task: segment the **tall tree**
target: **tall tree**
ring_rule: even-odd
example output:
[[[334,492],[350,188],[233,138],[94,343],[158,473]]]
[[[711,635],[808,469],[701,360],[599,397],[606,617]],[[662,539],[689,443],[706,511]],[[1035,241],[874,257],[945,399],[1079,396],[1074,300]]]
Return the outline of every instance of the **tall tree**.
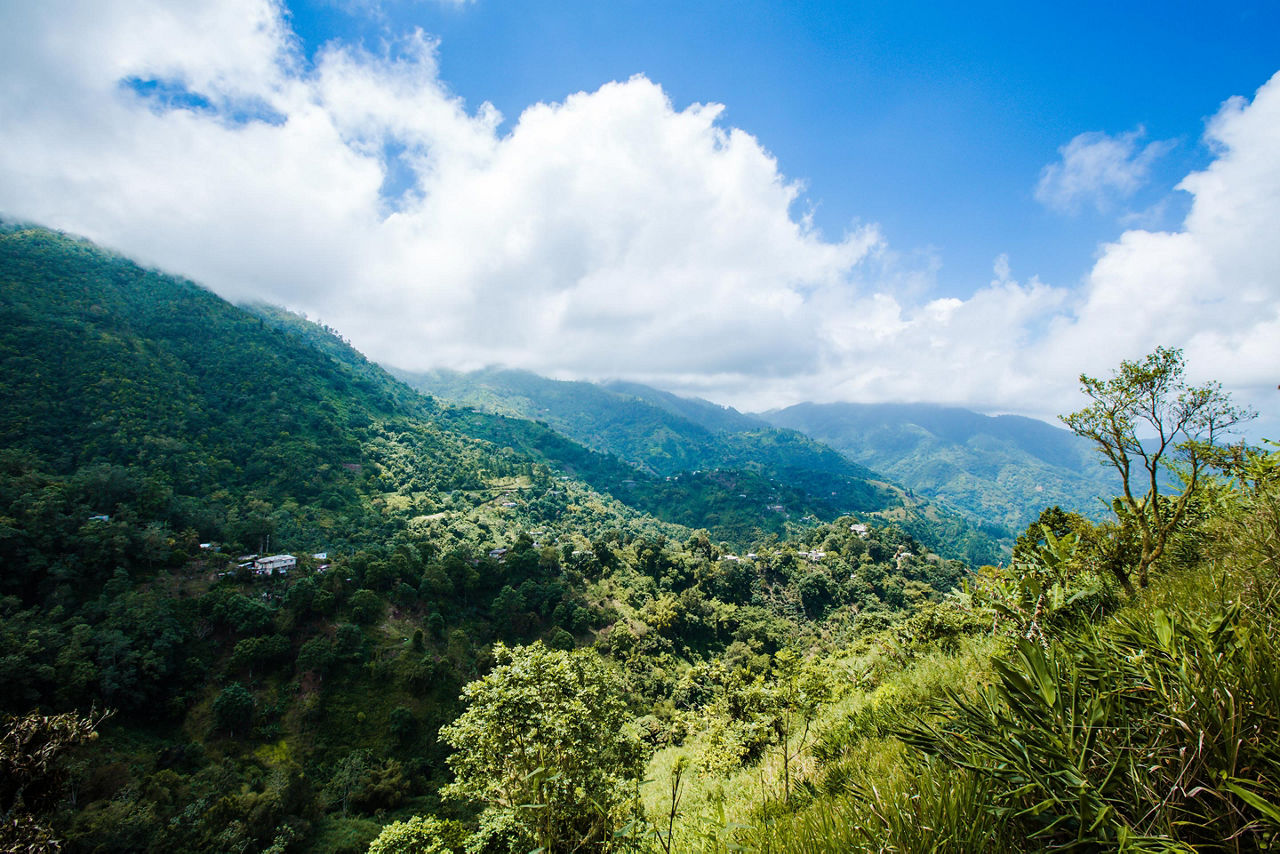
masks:
[[[1122,480],[1121,508],[1137,530],[1141,548],[1136,573],[1139,586],[1146,587],[1150,566],[1164,554],[1168,538],[1181,521],[1207,470],[1223,459],[1223,440],[1234,426],[1255,416],[1251,411],[1236,407],[1217,382],[1190,387],[1184,378],[1185,364],[1181,349],[1160,347],[1140,361],[1124,361],[1110,379],[1102,380],[1080,375],[1081,388],[1094,402],[1083,409],[1060,418],[1075,433],[1094,442],[1106,462],[1116,468]],[[1129,594],[1134,590],[1128,568],[1116,563],[1112,570]],[[1181,481],[1181,490],[1162,494],[1171,470]]]
[[[611,847],[614,827],[623,823],[627,811],[634,803],[644,758],[642,746],[631,731],[621,678],[605,667],[593,650],[567,651],[548,649],[541,644],[508,648],[499,643],[494,646],[495,667],[487,676],[466,686],[462,695],[469,708],[453,723],[441,730],[441,737],[458,751],[448,760],[457,778],[444,792],[486,803],[481,833],[506,837],[509,845],[527,845],[550,851],[600,851]]]

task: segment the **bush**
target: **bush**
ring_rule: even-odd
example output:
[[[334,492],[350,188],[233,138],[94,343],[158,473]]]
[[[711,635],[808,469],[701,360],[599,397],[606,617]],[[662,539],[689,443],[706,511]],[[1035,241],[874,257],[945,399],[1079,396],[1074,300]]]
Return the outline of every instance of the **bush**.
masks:
[[[414,816],[407,821],[397,821],[384,827],[382,831],[369,847],[368,854],[447,854],[450,850],[441,839],[447,833],[444,824],[433,817]]]
[[[473,799],[486,805],[484,827],[514,843],[553,850],[594,849],[608,844],[614,831],[634,803],[645,751],[630,730],[624,683],[591,650],[565,651],[548,649],[541,644],[509,649],[500,643],[494,647],[495,668],[485,677],[466,686],[462,695],[469,706],[457,720],[441,730],[441,738],[457,750],[448,760],[457,779],[443,790],[448,795]]]

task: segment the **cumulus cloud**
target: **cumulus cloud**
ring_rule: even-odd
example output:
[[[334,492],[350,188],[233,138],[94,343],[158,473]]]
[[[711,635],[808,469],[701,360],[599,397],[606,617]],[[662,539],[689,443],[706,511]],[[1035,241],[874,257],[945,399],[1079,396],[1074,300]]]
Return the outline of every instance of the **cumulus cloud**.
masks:
[[[811,400],[933,400],[1042,415],[1070,410],[1078,371],[1100,372],[1161,345],[1185,346],[1193,366],[1238,388],[1258,389],[1280,357],[1280,245],[1269,233],[1280,212],[1280,77],[1266,84],[1252,101],[1231,100],[1208,129],[1215,161],[1180,185],[1194,200],[1178,232],[1128,231],[1105,247],[1085,283],[1067,288],[1016,276],[1009,257],[996,258],[992,280],[961,300],[932,293],[934,260],[894,249],[876,226],[852,224],[843,236],[824,236],[809,225],[801,192],[758,138],[724,123],[719,104],[674,105],[659,83],[639,76],[529,107],[507,125],[489,104],[466,105],[439,79],[436,41],[418,32],[383,54],[335,43],[304,63],[281,7],[272,0],[220,0],[183,7],[145,0],[60,0],[8,9],[0,37],[0,212],[77,232],[207,284],[227,298],[272,300],[332,323],[373,358],[406,367],[512,365],[560,377],[629,378],[754,409]],[[1136,134],[1070,144],[1052,182],[1061,198],[1094,201],[1093,192],[1127,193],[1158,152]]]
[[[1207,169],[1187,176],[1178,186],[1192,195],[1193,202],[1181,229],[1173,232],[1130,230],[1105,248],[1090,274],[1080,309],[1057,325],[1049,344],[1062,356],[1093,351],[1087,362],[1098,363],[1100,352],[1133,354],[1149,348],[1154,340],[1184,346],[1190,364],[1201,376],[1222,378],[1270,410],[1280,363],[1280,246],[1274,238],[1274,226],[1280,210],[1280,73],[1259,89],[1251,104],[1239,96],[1228,100],[1207,128],[1206,140],[1217,156]]]
[[[1100,132],[1082,133],[1059,149],[1060,160],[1044,167],[1035,193],[1036,199],[1052,209],[1066,213],[1077,213],[1083,205],[1091,205],[1101,212],[1107,210],[1115,201],[1129,198],[1148,181],[1151,164],[1173,146],[1169,141],[1156,141],[1139,145],[1146,132],[1141,128],[1115,136]]]

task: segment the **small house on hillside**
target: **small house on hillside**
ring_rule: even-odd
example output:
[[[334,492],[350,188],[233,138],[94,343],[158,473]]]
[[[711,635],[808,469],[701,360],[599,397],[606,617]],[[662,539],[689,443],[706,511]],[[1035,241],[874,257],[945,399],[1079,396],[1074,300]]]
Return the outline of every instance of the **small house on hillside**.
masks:
[[[297,564],[297,559],[294,555],[283,554],[257,558],[252,564],[253,571],[257,575],[287,574],[289,570],[296,568]]]

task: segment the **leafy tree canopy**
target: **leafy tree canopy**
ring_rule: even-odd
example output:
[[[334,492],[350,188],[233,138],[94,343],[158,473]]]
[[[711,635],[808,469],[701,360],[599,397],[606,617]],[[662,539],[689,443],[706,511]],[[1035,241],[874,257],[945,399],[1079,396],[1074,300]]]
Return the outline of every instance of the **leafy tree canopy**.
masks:
[[[487,676],[468,685],[462,693],[468,709],[440,734],[457,752],[449,761],[457,780],[445,789],[446,794],[484,802],[494,826],[504,826],[511,844],[529,844],[549,850],[604,849],[619,818],[634,800],[634,782],[639,779],[645,752],[628,725],[631,718],[623,699],[625,687],[620,677],[608,669],[594,652],[553,650],[538,643],[522,647],[494,646],[495,667]]]
[[[1140,361],[1124,361],[1109,380],[1080,375],[1082,390],[1094,401],[1090,406],[1061,418],[1072,431],[1093,442],[1105,461],[1116,469],[1121,478],[1121,501],[1139,532],[1141,551],[1136,570],[1140,587],[1147,585],[1150,566],[1163,555],[1169,536],[1181,521],[1207,469],[1225,458],[1220,442],[1234,426],[1255,416],[1251,411],[1234,406],[1216,381],[1193,387],[1185,381],[1185,364],[1181,349],[1160,347]],[[1161,495],[1169,467],[1175,468],[1182,482],[1181,490]],[[1116,565],[1120,582],[1132,593],[1132,585],[1127,572]]]

